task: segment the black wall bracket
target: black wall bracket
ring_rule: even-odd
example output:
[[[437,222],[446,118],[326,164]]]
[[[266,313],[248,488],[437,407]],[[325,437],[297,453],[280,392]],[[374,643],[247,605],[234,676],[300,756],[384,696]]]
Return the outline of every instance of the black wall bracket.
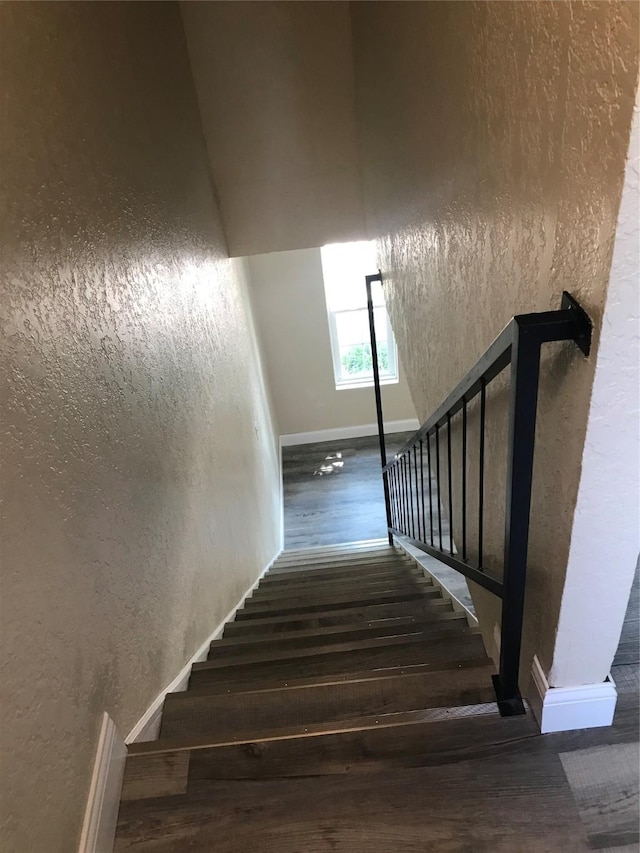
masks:
[[[576,313],[576,320],[578,331],[574,339],[576,343],[585,356],[589,356],[591,347],[593,324],[588,314],[569,292],[563,290],[561,305],[561,309],[565,310],[569,310]]]

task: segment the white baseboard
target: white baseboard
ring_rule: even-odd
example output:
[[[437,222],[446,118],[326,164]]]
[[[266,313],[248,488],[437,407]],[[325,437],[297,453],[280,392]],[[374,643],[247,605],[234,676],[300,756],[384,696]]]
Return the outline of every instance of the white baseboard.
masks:
[[[105,711],[103,717],[82,831],[79,847],[79,853],[112,853],[114,844],[120,798],[127,752],[125,744],[118,734],[114,723]]]
[[[237,611],[242,608],[246,600],[253,592],[266,573],[280,556],[281,549],[262,571],[256,580],[214,630],[171,682],[161,691],[134,726],[125,739],[125,744],[153,740],[158,737],[165,694],[184,691],[187,687],[192,665],[207,659],[211,642],[221,637],[226,623],[233,620]]]
[[[281,447],[300,445],[321,442],[348,439],[352,438],[376,435],[378,431],[376,423],[347,427],[328,429],[299,433],[280,435],[280,441]],[[385,435],[400,432],[415,432],[419,427],[419,422],[416,418],[411,419],[391,421],[384,424]]]
[[[571,687],[551,687],[536,655],[532,667],[532,677],[538,695],[532,698],[532,707],[540,725],[541,733],[547,733],[580,729],[608,726],[612,725],[617,699],[617,691],[611,675],[605,682]]]
[[[394,540],[395,545],[400,547],[422,570],[427,577],[430,578],[434,585],[440,589],[444,598],[448,598],[451,602],[454,611],[465,616],[468,625],[473,628],[478,628],[479,624],[476,615],[462,602],[457,597],[437,576],[430,572],[427,566],[420,562],[419,556],[425,554],[410,543],[404,541],[396,536]]]

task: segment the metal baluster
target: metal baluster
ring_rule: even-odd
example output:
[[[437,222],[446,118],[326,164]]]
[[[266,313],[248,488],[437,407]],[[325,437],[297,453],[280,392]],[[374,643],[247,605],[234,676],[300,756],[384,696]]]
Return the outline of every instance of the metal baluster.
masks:
[[[410,508],[410,515],[408,531],[412,538],[415,538],[415,523],[414,502],[412,478],[411,453],[410,449],[407,454],[408,460],[408,477]]]
[[[467,558],[466,533],[466,465],[467,443],[467,405],[466,398],[463,398],[462,421],[462,558],[465,562]]]
[[[400,529],[404,533],[406,529],[407,508],[405,500],[404,485],[404,456],[400,456],[400,485],[401,521]]]
[[[408,464],[406,454],[403,458],[404,462],[405,495],[405,531],[406,535],[410,535],[410,505],[409,500],[408,477]]]
[[[423,440],[420,438],[420,469],[421,491],[422,521],[422,541],[426,543],[426,522],[425,511],[424,488],[424,477],[423,454]]]
[[[450,553],[453,554],[453,506],[452,483],[452,454],[451,431],[451,415],[447,412],[447,446],[448,460],[447,464],[448,474],[448,499],[449,521],[449,535]]]
[[[414,525],[414,538],[420,539],[420,507],[418,487],[418,479],[417,456],[417,447],[415,444],[413,448],[414,470],[415,491],[416,499],[417,530],[417,538],[416,535],[416,530]]]
[[[397,463],[394,463],[393,468],[394,498],[394,527],[398,529],[398,503],[397,480]]]
[[[478,516],[478,568],[482,571],[483,557],[483,527],[484,481],[484,463],[485,441],[485,420],[486,398],[486,383],[483,376],[481,380],[480,403],[480,436],[479,459],[479,493]]]
[[[439,547],[443,551],[442,530],[441,503],[440,461],[439,438],[439,425],[436,423],[435,432],[436,462],[437,501],[438,521],[438,529]]]
[[[429,509],[430,531],[430,543],[432,547],[434,543],[433,516],[432,484],[431,467],[431,442],[430,435],[427,433],[427,454],[428,476],[429,498]]]

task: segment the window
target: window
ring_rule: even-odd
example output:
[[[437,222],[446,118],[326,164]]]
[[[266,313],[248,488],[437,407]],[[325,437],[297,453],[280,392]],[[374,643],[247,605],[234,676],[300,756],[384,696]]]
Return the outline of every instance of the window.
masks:
[[[374,273],[377,268],[373,241],[327,245],[321,249],[322,265],[335,379],[337,389],[373,386],[373,368],[366,297],[365,276]],[[372,295],[380,377],[382,383],[398,382],[397,350],[386,308],[381,284],[375,281],[372,285]]]

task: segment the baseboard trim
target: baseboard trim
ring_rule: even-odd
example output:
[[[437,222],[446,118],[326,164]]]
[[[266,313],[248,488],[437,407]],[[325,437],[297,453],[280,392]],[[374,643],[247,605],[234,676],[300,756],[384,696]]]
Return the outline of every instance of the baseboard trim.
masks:
[[[400,537],[394,535],[394,544],[402,549],[422,570],[426,577],[431,579],[434,585],[440,589],[444,597],[449,599],[455,612],[465,616],[468,625],[473,628],[479,628],[479,623],[477,617],[447,586],[422,563],[418,559],[420,551],[412,545],[403,541]]]
[[[239,600],[170,683],[161,691],[131,730],[125,739],[124,744],[154,740],[158,736],[165,696],[169,693],[181,692],[187,689],[191,668],[193,664],[207,659],[211,642],[221,638],[226,623],[234,619],[237,611],[242,608],[246,600],[254,591],[264,576],[282,553],[281,548]]]
[[[127,752],[125,743],[118,734],[114,722],[105,711],[103,716],[85,814],[79,847],[79,853],[111,853],[114,845],[119,805]]]
[[[369,436],[376,435],[378,431],[377,424],[373,423],[348,427],[326,429],[300,433],[280,435],[280,445],[283,447]],[[415,419],[397,420],[384,423],[385,435],[399,432],[413,432],[419,428],[419,420]]]
[[[607,680],[601,683],[583,685],[572,687],[551,687],[538,658],[534,656],[531,674],[538,695],[532,703],[533,709],[542,733],[547,733],[608,726],[612,725],[617,699],[617,691],[613,680],[610,675]]]

